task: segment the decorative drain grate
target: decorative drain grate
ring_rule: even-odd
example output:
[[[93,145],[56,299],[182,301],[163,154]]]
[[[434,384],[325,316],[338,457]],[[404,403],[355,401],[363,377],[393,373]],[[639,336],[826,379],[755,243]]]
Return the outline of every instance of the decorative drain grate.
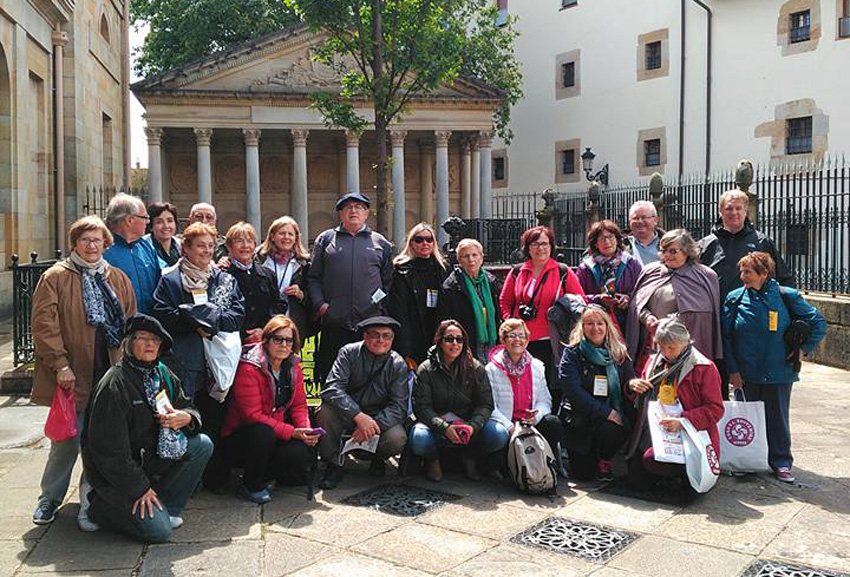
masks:
[[[638,538],[637,534],[593,524],[552,517],[510,539],[515,543],[567,554],[598,563],[605,562]]]
[[[413,486],[387,484],[374,487],[343,499],[343,503],[356,506],[369,507],[388,514],[405,517],[414,517],[441,506],[448,502],[454,501],[460,498],[456,495]]]
[[[846,574],[806,566],[760,559],[753,562],[742,575],[742,577],[850,577]]]

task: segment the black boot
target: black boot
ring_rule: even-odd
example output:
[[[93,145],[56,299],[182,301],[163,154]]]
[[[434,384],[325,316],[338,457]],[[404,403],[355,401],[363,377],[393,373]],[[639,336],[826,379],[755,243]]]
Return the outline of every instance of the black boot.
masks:
[[[323,490],[333,489],[337,487],[344,477],[343,468],[337,465],[328,465],[326,470],[319,484],[319,488]]]

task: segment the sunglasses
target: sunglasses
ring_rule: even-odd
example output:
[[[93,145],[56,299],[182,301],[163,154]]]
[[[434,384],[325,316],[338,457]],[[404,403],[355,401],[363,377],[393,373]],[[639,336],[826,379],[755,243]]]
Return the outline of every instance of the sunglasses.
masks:
[[[273,335],[270,337],[270,341],[277,345],[292,345],[294,342],[294,338],[283,336]]]
[[[452,343],[463,344],[465,340],[463,336],[448,335],[441,338],[444,343]]]
[[[428,243],[433,243],[435,239],[431,236],[414,236],[412,239],[413,242],[417,244]]]

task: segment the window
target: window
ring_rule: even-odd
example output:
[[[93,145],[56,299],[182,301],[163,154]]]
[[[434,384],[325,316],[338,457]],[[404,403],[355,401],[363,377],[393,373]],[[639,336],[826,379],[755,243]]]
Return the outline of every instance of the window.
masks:
[[[645,166],[661,166],[661,139],[652,139],[644,141],[644,146]]]
[[[573,149],[568,150],[562,150],[562,156],[561,173],[564,175],[570,175],[575,174],[575,155],[576,151]]]
[[[110,38],[108,20],[105,14],[101,16],[100,25],[100,34],[107,44],[111,43],[110,42]]]
[[[493,158],[493,162],[494,180],[498,181],[505,180],[506,175],[506,171],[505,158],[503,157]]]
[[[812,116],[788,119],[786,123],[786,154],[790,155],[795,154],[807,154],[812,152]]]
[[[508,19],[508,13],[507,0],[497,0],[496,2],[498,13],[496,25],[500,27],[507,25]]]
[[[575,62],[567,62],[562,64],[562,86],[565,88],[575,87]]]
[[[561,8],[566,8],[578,5],[578,0],[561,0]]]
[[[839,38],[850,38],[850,0],[841,0],[841,6],[839,11],[838,32]]]
[[[790,14],[789,41],[791,43],[805,42],[811,39],[810,13],[809,9],[804,11]]]
[[[662,66],[662,50],[661,41],[657,41],[646,44],[646,70],[659,70]]]

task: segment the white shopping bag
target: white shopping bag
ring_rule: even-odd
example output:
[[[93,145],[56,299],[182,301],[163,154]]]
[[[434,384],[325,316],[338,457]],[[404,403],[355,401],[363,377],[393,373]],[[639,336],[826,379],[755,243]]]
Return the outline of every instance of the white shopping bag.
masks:
[[[670,410],[665,410],[658,401],[649,401],[647,411],[647,422],[649,427],[655,459],[656,461],[669,463],[684,464],[685,460],[681,431],[672,432],[668,431],[660,425],[660,421],[665,418],[677,418],[679,414],[671,414]]]
[[[239,332],[220,332],[209,338],[203,338],[203,342],[206,361],[213,381],[211,385],[209,395],[220,403],[224,401],[234,380],[242,349],[240,336]]]
[[[747,402],[741,390],[742,401],[733,400],[724,402],[725,414],[718,424],[721,451],[720,460],[721,471],[729,472],[770,472],[764,405],[762,401]]]
[[[720,473],[720,463],[707,431],[698,431],[688,419],[681,419],[686,472],[691,486],[697,493],[706,493],[715,485]]]

